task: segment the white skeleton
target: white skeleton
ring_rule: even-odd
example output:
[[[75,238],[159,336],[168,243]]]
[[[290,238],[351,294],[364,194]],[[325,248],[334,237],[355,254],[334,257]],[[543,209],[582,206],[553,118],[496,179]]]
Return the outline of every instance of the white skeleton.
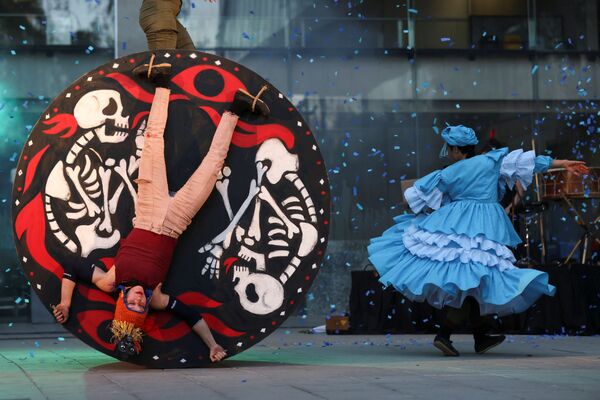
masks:
[[[223,251],[229,247],[233,238],[240,244],[239,258],[249,262],[254,261],[256,268],[256,273],[250,273],[249,267],[235,266],[233,280],[237,282],[235,288],[243,308],[254,314],[265,315],[277,310],[282,305],[284,298],[284,285],[295,272],[304,257],[308,256],[314,249],[318,240],[317,219],[314,204],[305,186],[297,174],[299,165],[297,155],[289,153],[281,141],[277,139],[269,139],[262,144],[256,153],[257,179],[251,181],[248,195],[238,211],[233,215],[227,192],[230,170],[227,166],[223,170],[216,187],[223,199],[230,221],[228,227],[208,244],[201,248],[198,252],[210,252],[201,274],[208,274],[214,278],[219,278],[220,260]],[[279,204],[263,184],[264,176],[271,185],[276,185],[283,179],[290,181],[298,191],[299,196],[290,196]],[[287,266],[277,279],[268,274],[267,267],[268,260],[290,257],[290,243],[296,236],[300,236],[300,244],[296,255],[292,257]],[[260,215],[264,206],[270,207],[275,213],[268,218],[268,245],[277,249],[264,254],[251,250],[254,244],[261,241],[263,234],[260,225]],[[239,224],[241,218],[254,203],[250,225],[246,229]],[[255,296],[251,299],[247,292],[251,285]],[[303,213],[304,209],[308,211],[309,221]]]
[[[129,137],[129,116],[125,116],[120,93],[114,90],[95,90],[86,94],[79,100],[74,109],[74,115],[80,128],[86,131],[70,149],[65,160],[57,163],[51,171],[45,186],[45,211],[52,233],[68,250],[86,257],[95,249],[108,249],[117,244],[121,237],[120,231],[114,229],[112,219],[124,190],[128,191],[135,203],[136,194],[131,178],[138,167],[144,138],[145,120],[141,125],[135,138],[136,154],[126,159],[102,158],[98,152],[88,145],[96,137],[102,145],[121,144]],[[52,198],[67,202],[66,217],[75,224],[83,218],[92,219],[91,223],[81,223],[74,229],[79,245],[62,230],[55,217],[55,212],[52,208]],[[110,182],[115,177],[121,181],[113,194],[109,193]],[[82,202],[73,201],[72,186]]]

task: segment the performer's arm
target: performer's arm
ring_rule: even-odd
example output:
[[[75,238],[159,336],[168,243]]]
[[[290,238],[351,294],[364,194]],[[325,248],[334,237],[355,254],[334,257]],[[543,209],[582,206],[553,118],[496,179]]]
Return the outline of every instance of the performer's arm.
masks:
[[[59,304],[53,307],[53,314],[58,322],[62,324],[68,320],[71,303],[74,290],[78,282],[81,281],[95,284],[100,289],[107,292],[112,292],[114,289],[114,267],[108,274],[93,264],[81,266],[68,263],[63,265],[64,271],[61,286],[61,300]],[[112,277],[112,285],[111,282],[111,275]]]
[[[186,322],[192,329],[203,341],[210,350],[210,358],[212,362],[220,361],[226,356],[226,352],[215,340],[209,327],[206,322],[198,312],[180,301],[169,295],[162,292],[162,282],[154,290],[151,300],[151,307],[154,309],[171,311]]]
[[[226,351],[218,344],[216,342],[213,336],[209,327],[204,319],[202,319],[192,326],[192,330],[200,337],[210,350],[210,358],[212,362],[217,362],[222,360],[226,355]]]
[[[62,324],[68,320],[72,297],[76,282],[70,279],[63,276],[61,287],[61,300],[59,304],[55,306],[52,306],[53,310],[53,314],[57,321]]]
[[[91,282],[95,285],[101,290],[109,293],[115,291],[115,268],[114,266],[107,272],[105,272],[99,268],[94,268]]]
[[[584,161],[565,160],[553,159],[551,163],[551,168],[563,168],[572,173],[578,176],[582,174],[586,174],[590,172]]]
[[[431,209],[436,210],[440,208],[444,202],[444,194],[442,180],[442,174],[441,170],[437,170],[417,180],[411,188],[405,189],[404,196],[409,206],[414,213],[418,213],[423,212],[427,209]]]

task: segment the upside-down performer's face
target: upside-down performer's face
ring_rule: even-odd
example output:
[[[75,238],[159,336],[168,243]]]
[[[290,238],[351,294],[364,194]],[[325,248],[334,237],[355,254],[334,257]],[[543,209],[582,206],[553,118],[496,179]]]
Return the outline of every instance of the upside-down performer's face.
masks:
[[[119,293],[119,297],[116,302],[115,315],[110,328],[112,335],[112,341],[117,344],[116,350],[127,356],[133,355],[140,352],[145,319],[148,313],[148,306],[150,302],[151,291],[146,291],[141,285],[137,285],[128,288],[121,286],[118,287]]]
[[[138,285],[132,287],[126,291],[125,298],[125,304],[129,310],[141,313],[145,311],[147,303],[147,299],[146,294],[142,286]]]

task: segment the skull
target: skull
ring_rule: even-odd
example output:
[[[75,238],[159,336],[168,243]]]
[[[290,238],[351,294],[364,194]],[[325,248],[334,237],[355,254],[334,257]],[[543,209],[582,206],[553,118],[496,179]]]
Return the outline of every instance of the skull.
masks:
[[[74,115],[80,127],[86,130],[92,130],[97,136],[101,143],[121,143],[127,138],[129,127],[129,116],[123,116],[123,107],[120,93],[114,90],[95,90],[86,94],[79,100],[74,109]]]
[[[269,167],[266,173],[266,177],[271,184],[277,184],[286,173],[298,171],[299,165],[298,156],[289,152],[285,147],[283,143],[278,139],[273,138],[265,141],[257,151],[255,160],[257,163],[261,162]],[[268,160],[270,162],[264,162]]]
[[[250,273],[246,267],[235,266],[235,270],[233,280],[239,280],[234,289],[238,295],[243,308],[251,313],[258,315],[267,315],[277,310],[282,306],[284,299],[284,289],[281,282],[269,275],[262,273]]]

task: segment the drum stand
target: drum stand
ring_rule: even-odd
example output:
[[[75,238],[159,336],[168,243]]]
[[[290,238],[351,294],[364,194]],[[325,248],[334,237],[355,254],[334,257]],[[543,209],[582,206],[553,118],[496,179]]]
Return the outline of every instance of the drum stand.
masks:
[[[579,239],[574,246],[566,259],[563,264],[566,265],[572,258],[579,247],[583,244],[582,252],[582,256],[581,260],[582,264],[586,264],[589,249],[590,239],[592,239],[593,233],[588,224],[586,223],[578,209],[576,209],[570,200],[567,196],[563,194],[562,198],[566,203],[569,207],[569,212],[571,209],[576,216],[576,222],[581,226],[584,231],[583,235]],[[593,227],[600,221],[600,214],[592,223]],[[600,243],[600,241],[597,237],[594,241]]]
[[[531,237],[532,231],[530,227],[533,219],[537,218],[540,225],[543,223],[542,213],[546,210],[546,205],[542,202],[533,202],[535,203],[524,204],[522,210],[517,214],[522,220],[524,225],[525,235],[523,247],[525,247],[525,258],[519,259],[517,264],[530,267],[540,263],[532,258],[531,249]],[[542,259],[544,256],[542,253]],[[542,238],[542,243],[544,242]],[[541,226],[542,230],[543,226]]]

